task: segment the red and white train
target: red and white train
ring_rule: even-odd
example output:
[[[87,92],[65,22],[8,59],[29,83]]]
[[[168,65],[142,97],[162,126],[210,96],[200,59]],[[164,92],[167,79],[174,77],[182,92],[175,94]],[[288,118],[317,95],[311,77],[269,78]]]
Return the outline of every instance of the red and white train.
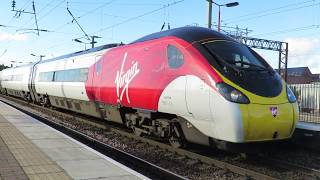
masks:
[[[166,139],[175,146],[181,146],[186,141],[206,145],[214,144],[221,142],[243,143],[248,142],[277,140],[290,138],[294,130],[298,115],[297,103],[293,94],[278,74],[254,51],[248,47],[224,35],[206,28],[194,27],[183,27],[162,32],[151,34],[126,45],[111,44],[50,59],[27,65],[3,70],[1,74],[1,91],[6,94],[23,98],[30,101],[65,109],[123,124],[134,131],[137,135],[148,134]]]

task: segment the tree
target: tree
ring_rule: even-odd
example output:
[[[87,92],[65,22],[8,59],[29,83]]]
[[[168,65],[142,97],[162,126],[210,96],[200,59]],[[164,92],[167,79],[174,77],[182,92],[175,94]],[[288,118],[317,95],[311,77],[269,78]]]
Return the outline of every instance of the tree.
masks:
[[[10,67],[3,65],[5,64],[1,64],[0,67],[0,71],[3,71],[1,70],[5,69]]]

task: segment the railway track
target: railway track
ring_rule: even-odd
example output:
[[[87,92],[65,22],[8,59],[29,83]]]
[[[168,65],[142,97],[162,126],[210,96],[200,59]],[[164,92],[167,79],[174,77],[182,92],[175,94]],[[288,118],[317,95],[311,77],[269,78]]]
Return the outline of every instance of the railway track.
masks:
[[[152,179],[159,179],[159,177],[166,179],[188,179],[184,177],[169,171],[156,165],[146,161],[138,157],[132,155],[121,150],[99,141],[87,135],[58,123],[51,121],[46,118],[40,116],[16,105],[7,101],[3,101],[1,98],[1,101],[25,113],[38,120],[71,137],[88,146],[109,157],[143,174]]]
[[[108,148],[103,146],[109,146],[89,136],[78,132],[70,128],[64,126],[56,122],[50,121],[48,117],[41,117],[35,112],[29,110],[31,109],[26,110],[26,105],[28,105],[28,108],[39,109],[46,112],[47,116],[52,116],[50,114],[54,114],[58,116],[58,117],[62,117],[75,120],[94,126],[110,132],[119,134],[124,137],[149,144],[150,145],[168,151],[168,154],[175,154],[177,159],[188,158],[192,160],[196,163],[200,162],[208,165],[212,165],[217,167],[231,172],[242,176],[248,179],[280,179],[281,177],[263,174],[263,173],[239,166],[232,163],[227,162],[223,161],[210,157],[199,154],[183,149],[175,149],[168,145],[154,140],[136,136],[128,131],[124,131],[116,127],[108,126],[104,123],[93,119],[93,121],[89,121],[85,118],[60,112],[56,110],[48,108],[44,109],[40,106],[32,104],[29,104],[24,101],[14,98],[5,96],[5,99],[1,98],[0,100],[23,111],[28,114],[44,121],[48,124],[51,124],[56,127],[60,130],[65,131],[70,131],[70,134],[76,138],[84,139],[86,144],[92,144],[97,146],[98,150],[103,152],[104,151],[108,152],[108,157],[109,155]],[[279,167],[296,171],[298,170],[304,174],[304,177],[317,177],[318,173],[315,169],[309,169],[305,167],[304,169],[298,167],[291,164],[268,160],[262,163],[267,163],[274,167]],[[154,171],[165,173],[169,174],[165,176],[161,175],[157,177],[167,177],[171,179],[182,179],[185,177],[177,175],[178,176],[174,177],[176,174],[166,170],[162,167],[159,171],[155,169],[159,166],[154,165]],[[140,158],[134,161],[148,163]],[[131,155],[121,150],[119,151],[123,153],[130,157]],[[257,156],[257,161],[261,161],[262,157],[258,158]],[[21,105],[25,107],[16,107]],[[122,162],[122,159],[116,161]],[[152,166],[151,162],[148,166]]]

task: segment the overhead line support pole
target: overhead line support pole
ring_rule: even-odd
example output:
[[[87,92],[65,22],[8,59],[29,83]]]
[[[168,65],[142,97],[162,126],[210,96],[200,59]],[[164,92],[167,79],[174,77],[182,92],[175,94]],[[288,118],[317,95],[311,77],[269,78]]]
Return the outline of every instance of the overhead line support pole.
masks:
[[[208,28],[211,29],[212,25],[212,0],[207,0],[208,2]]]
[[[39,31],[37,19],[35,7],[34,1],[32,2],[33,4],[32,5],[35,19],[36,27],[38,37],[39,35]]]
[[[90,37],[88,35],[83,29],[78,22],[69,9],[68,7],[67,10],[72,17],[74,22],[75,21],[76,22],[78,26],[84,34],[87,39],[90,40]]]
[[[220,7],[221,7],[219,4],[218,9],[219,7],[218,14],[218,32],[220,32],[221,20],[221,14]]]

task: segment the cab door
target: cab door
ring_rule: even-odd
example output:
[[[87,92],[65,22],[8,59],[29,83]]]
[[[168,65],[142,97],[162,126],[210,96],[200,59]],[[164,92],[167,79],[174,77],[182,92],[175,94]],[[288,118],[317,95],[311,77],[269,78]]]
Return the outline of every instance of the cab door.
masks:
[[[193,116],[195,120],[203,121],[207,121],[212,120],[210,106],[210,88],[204,81],[198,77],[192,75],[188,75],[186,79],[186,100],[187,106],[189,113]]]
[[[166,52],[165,61],[166,62],[165,77],[164,75],[165,81],[164,91],[162,94],[160,102],[160,107],[162,112],[166,112],[179,115],[179,116],[188,117],[190,116],[187,106],[186,99],[186,81],[187,77],[182,69],[185,64],[183,55],[180,49],[174,42],[171,42],[164,47]]]
[[[170,43],[167,47],[168,71],[169,77],[171,73],[171,75],[175,77],[175,80],[178,80],[180,86],[174,87],[175,91],[174,93],[178,100],[179,104],[174,106],[185,107],[188,114],[183,113],[184,116],[192,116],[196,120],[211,120],[210,103],[210,99],[209,95],[210,89],[208,85],[203,82],[205,81],[194,75],[189,74],[190,72],[184,70],[184,68],[191,65],[185,63],[185,59],[187,58],[187,54],[183,54],[182,47],[180,50],[180,46],[176,46]],[[180,108],[179,111],[184,113],[183,109]]]

